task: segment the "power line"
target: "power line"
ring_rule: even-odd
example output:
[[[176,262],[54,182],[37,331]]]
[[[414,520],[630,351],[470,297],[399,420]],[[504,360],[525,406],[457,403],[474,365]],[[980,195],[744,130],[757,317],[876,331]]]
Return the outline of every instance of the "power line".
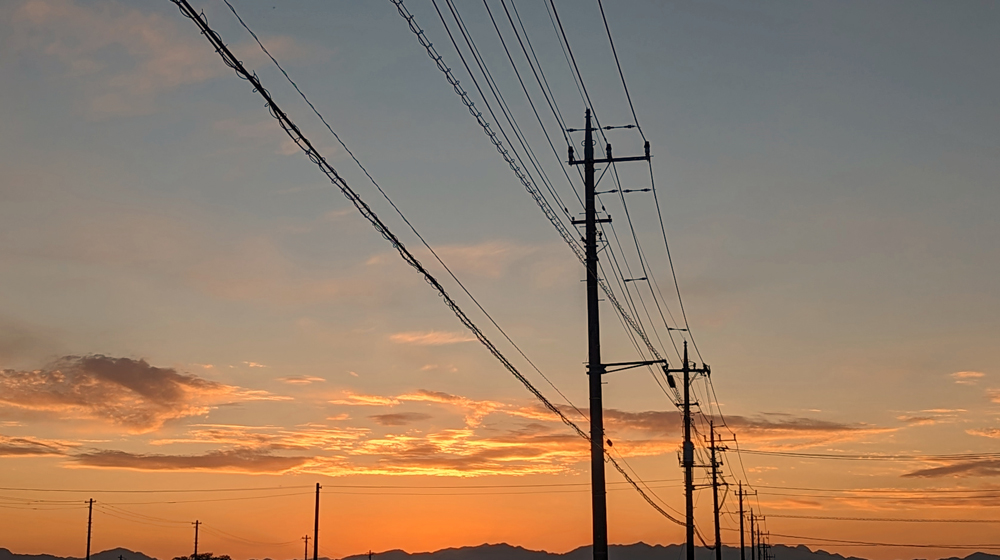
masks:
[[[278,106],[255,74],[248,71],[229,49],[218,34],[208,26],[207,17],[193,9],[187,0],[172,0],[184,16],[193,21],[223,60],[225,64],[231,68],[242,78],[250,82],[257,94],[263,97],[271,114],[279,123],[287,135],[328,178],[383,237],[389,241],[406,263],[416,270],[436,291],[456,317],[504,367],[520,381],[544,406],[585,439],[589,441],[589,437],[531,384],[468,317],[437,280],[388,228],[317,150],[290,118]],[[671,516],[656,504],[609,454],[608,459],[622,475],[644,498],[656,510],[675,523],[683,523]]]
[[[284,490],[307,488],[311,488],[311,486],[278,486],[274,487],[246,487],[242,488],[176,489],[62,489],[40,488],[0,487],[0,490],[11,491],[48,492],[65,493],[181,493],[224,492],[253,491]]]
[[[762,455],[814,459],[835,460],[887,461],[951,461],[974,460],[991,460],[1000,459],[1000,453],[977,453],[932,455],[928,454],[841,454],[794,452],[788,451],[753,450],[743,450],[744,453]]]
[[[407,22],[410,29],[446,78],[449,83],[491,140],[539,207],[554,226],[581,262],[585,264],[585,256],[576,240],[565,227],[541,193],[523,173],[509,154],[502,141],[497,137],[469,97],[441,56],[426,37],[424,32],[416,22],[414,17],[406,8],[402,0],[391,0],[396,6],[399,13]],[[601,279],[599,284],[606,297],[629,327],[641,338],[651,354],[658,359],[662,359],[659,352],[654,347],[643,329],[623,307],[609,286]],[[460,57],[463,56],[449,30],[448,34]],[[447,31],[448,29],[442,14],[437,11]],[[478,83],[469,68],[474,84]],[[482,97],[483,92],[477,87]],[[483,97],[488,109],[489,105]]]
[[[208,503],[215,502],[238,501],[264,499],[293,496],[311,495],[311,492],[298,492],[296,493],[275,494],[259,496],[249,496],[228,498],[208,499],[178,500],[151,501],[135,502],[110,502],[111,504],[122,505],[166,504],[195,503]]]
[[[778,537],[838,544],[849,546],[895,547],[896,548],[933,548],[967,550],[996,550],[1000,549],[1000,543],[974,544],[962,544],[958,545],[944,544],[922,544],[900,543],[890,543],[836,539],[791,535],[776,533],[771,533],[771,535]]]
[[[788,515],[769,513],[768,517],[776,518],[820,520],[843,521],[880,522],[930,523],[984,523],[989,524],[1000,523],[1000,519],[974,519],[960,518],[956,519],[940,518],[933,519],[927,518],[920,519],[910,518],[868,517],[824,516],[796,515]]]
[[[645,142],[646,138],[639,124],[623,72],[621,66],[604,10],[602,1],[598,0],[598,4],[602,18],[607,34],[611,48],[621,80],[633,117],[636,127]]]
[[[244,29],[250,34],[261,49],[281,72],[286,79],[294,88],[328,130],[351,157],[397,214],[449,275],[502,335],[542,378],[578,413],[586,419],[586,415],[565,395],[561,392],[508,335],[485,309],[441,258],[398,207],[336,132],[315,106],[284,69],[277,60],[266,48],[255,33],[251,30],[228,0],[224,0],[227,5]]]
[[[550,0],[546,7],[551,6],[551,12],[550,17],[554,15],[553,25],[556,30],[557,37],[561,37],[560,45],[565,44],[567,56],[567,61],[570,65],[573,72],[575,72],[574,79],[578,80],[581,91],[581,97],[584,99],[585,105],[589,107],[593,113],[598,130],[603,140],[607,143],[607,139],[600,125],[599,119],[591,101],[590,97],[581,73],[575,59],[574,55],[553,0]],[[612,161],[611,165],[619,193],[623,191],[615,164]],[[673,340],[673,332],[677,329],[672,329],[669,325],[665,324],[668,336]],[[693,336],[691,336],[693,346],[700,360],[704,361],[697,346],[694,342]],[[685,316],[685,330],[690,335],[690,330]],[[623,197],[622,202],[628,216],[627,207]],[[634,227],[632,233],[638,247],[638,240],[635,236]],[[638,250],[640,261],[644,258],[640,250]],[[656,295],[652,291],[652,286],[650,285],[651,293],[656,300]],[[678,297],[680,299],[679,287],[677,287]],[[676,274],[674,274],[675,284],[676,287]],[[683,313],[683,303],[681,303],[682,311]],[[677,351],[676,345],[674,345],[675,351]],[[648,278],[647,274],[647,283],[649,283]],[[650,161],[650,170],[651,168],[651,159]],[[661,218],[661,227],[662,225],[662,216]]]
[[[992,492],[1000,490],[1000,488],[976,489],[952,489],[948,488],[906,489],[866,488],[857,488],[851,489],[847,488],[841,489],[778,486],[772,485],[758,485],[757,488],[811,491],[845,493],[890,493],[894,494],[903,493],[975,493]]]

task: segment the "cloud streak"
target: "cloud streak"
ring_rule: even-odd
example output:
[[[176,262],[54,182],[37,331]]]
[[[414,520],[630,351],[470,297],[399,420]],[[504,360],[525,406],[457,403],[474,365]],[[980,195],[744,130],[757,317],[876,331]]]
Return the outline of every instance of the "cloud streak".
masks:
[[[474,341],[475,337],[467,333],[457,332],[435,331],[414,331],[410,332],[402,332],[393,334],[389,337],[391,341],[397,343],[424,346],[437,346],[454,344]]]
[[[282,399],[263,391],[251,391],[178,372],[171,368],[153,367],[145,361],[96,355],[81,356],[67,356],[44,368],[30,371],[0,370],[0,405],[17,410],[43,412],[64,419],[82,418],[103,421],[124,427],[128,432],[141,433],[157,430],[168,420],[206,414],[213,405],[232,402]]]
[[[411,412],[409,413],[394,413],[375,415],[370,416],[376,423],[382,426],[406,426],[414,423],[432,418],[430,414]]]
[[[145,13],[128,3],[79,4],[70,0],[28,0],[13,14],[16,25],[12,44],[14,49],[23,53],[31,53],[57,60],[63,65],[65,73],[84,89],[88,103],[87,110],[92,117],[145,115],[157,111],[159,96],[184,86],[199,83],[226,74],[218,61],[206,56],[202,45],[188,39],[174,20],[155,13]],[[271,37],[266,40],[271,51],[285,60],[329,57],[330,51],[317,45],[303,46],[290,37]],[[234,47],[250,65],[262,59],[262,54],[246,45]],[[128,61],[123,65],[120,57]]]
[[[1000,476],[1000,460],[994,459],[986,459],[982,460],[964,461],[943,466],[926,468],[910,472],[902,475],[905,478],[931,478],[954,477],[987,477]]]
[[[71,442],[52,440],[44,440],[32,437],[12,437],[0,435],[0,457],[54,456],[62,456],[78,445]]]
[[[122,451],[100,451],[76,455],[72,459],[73,465],[81,467],[137,470],[144,471],[207,471],[264,474],[282,474],[301,466],[310,461],[312,457],[290,457],[273,455],[269,452],[255,449],[235,449],[231,450],[214,451],[198,455],[170,455],[129,453]]]

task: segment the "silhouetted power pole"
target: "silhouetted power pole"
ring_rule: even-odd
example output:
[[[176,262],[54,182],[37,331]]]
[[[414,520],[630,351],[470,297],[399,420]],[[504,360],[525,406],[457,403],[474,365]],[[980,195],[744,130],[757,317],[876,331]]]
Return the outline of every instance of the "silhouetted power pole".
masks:
[[[310,538],[308,534],[303,537],[303,539],[305,544],[304,555],[304,560],[309,560],[308,557],[308,546],[309,540]]]
[[[727,449],[726,447],[717,445],[716,433],[714,429],[714,422],[710,420],[710,461],[713,495],[714,526],[715,532],[715,554],[716,560],[722,560],[719,494],[718,492],[719,486],[726,483],[719,481],[719,468],[722,464],[717,455],[717,451],[722,451]]]
[[[645,156],[613,158],[610,143],[606,148],[607,159],[595,159],[593,131],[591,111],[588,107],[585,116],[584,160],[575,160],[573,146],[569,146],[569,165],[584,165],[585,199],[585,219],[573,220],[574,224],[585,224],[585,253],[588,319],[588,361],[590,416],[592,505],[593,560],[608,560],[606,487],[604,466],[605,462],[602,390],[602,375],[608,372],[608,366],[619,366],[623,369],[663,362],[664,360],[615,364],[604,364],[601,359],[598,296],[599,281],[598,268],[598,223],[611,222],[610,217],[598,218],[596,204],[595,164],[602,163],[609,165],[618,162],[650,160],[649,143],[645,142]],[[576,128],[567,132],[577,132]]]
[[[200,522],[201,521],[197,520],[191,524],[194,526],[194,552],[191,560],[197,560],[198,554],[198,542]]]
[[[86,556],[86,560],[90,560],[91,550],[92,521],[92,515],[93,509],[94,499],[90,498],[88,502],[88,524],[87,535]]]
[[[313,549],[313,560],[318,560],[318,538],[319,524],[320,502],[320,491],[321,487],[320,483],[316,483],[315,507],[314,524]]]
[[[750,520],[750,544],[751,560],[756,560],[755,521],[754,513],[751,508],[749,522]]]
[[[664,368],[665,373],[683,373],[683,414],[684,434],[682,463],[683,461],[686,505],[686,560],[694,560],[695,554],[694,531],[694,504],[693,500],[694,484],[693,474],[694,462],[694,446],[691,440],[691,405],[696,403],[692,403],[690,399],[691,374],[699,374],[710,375],[710,367],[703,363],[701,368],[693,368],[689,358],[687,341],[684,341],[683,367],[679,369]]]
[[[742,481],[739,481],[738,488],[739,510],[739,521],[740,543],[740,560],[745,560],[744,520],[744,516],[743,499],[744,497],[742,489]]]
[[[761,560],[765,560],[765,550],[762,538],[762,533],[759,521],[757,527],[757,535],[758,557]]]

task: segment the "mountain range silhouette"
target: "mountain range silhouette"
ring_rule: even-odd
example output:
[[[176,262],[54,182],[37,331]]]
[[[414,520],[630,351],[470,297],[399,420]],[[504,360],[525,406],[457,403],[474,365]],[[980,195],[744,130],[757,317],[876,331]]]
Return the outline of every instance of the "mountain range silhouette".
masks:
[[[392,550],[374,553],[371,560],[591,560],[591,546],[584,546],[565,553],[553,553],[528,549],[502,543],[444,549],[432,552],[411,553],[401,550]],[[678,544],[666,545],[650,545],[641,542],[628,545],[610,545],[609,550],[609,560],[678,560],[682,558],[683,546]],[[865,560],[861,557],[845,556],[820,550],[812,550],[804,545],[793,547],[782,545],[773,545],[771,551],[776,560]],[[116,548],[91,554],[91,560],[169,560],[152,557],[140,552],[122,548]],[[82,560],[77,557],[64,557],[46,554],[16,554],[5,548],[0,548],[0,560]],[[941,558],[941,560],[1000,560],[1000,556],[981,552],[976,552],[964,557]],[[723,560],[739,560],[739,549],[723,546]],[[714,551],[698,547],[695,560],[714,560]],[[344,557],[340,560],[368,560],[368,553]],[[227,554],[226,549],[211,550],[217,554]],[[188,552],[179,550],[177,556],[184,555]],[[318,560],[339,560],[322,557]],[[275,560],[297,560],[281,558]],[[260,560],[272,560],[266,557]]]

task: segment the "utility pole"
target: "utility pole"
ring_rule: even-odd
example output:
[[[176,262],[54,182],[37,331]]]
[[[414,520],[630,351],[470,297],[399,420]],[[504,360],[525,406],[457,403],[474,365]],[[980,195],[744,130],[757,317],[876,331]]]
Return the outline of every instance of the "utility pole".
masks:
[[[691,440],[691,405],[696,403],[692,403],[690,399],[690,392],[691,374],[711,375],[711,368],[703,363],[701,368],[692,368],[689,359],[687,341],[684,341],[683,367],[679,369],[672,369],[664,367],[664,372],[668,375],[672,373],[683,373],[683,417],[684,423],[683,460],[686,506],[686,560],[694,560],[695,556],[694,529],[694,503],[693,499],[694,485],[693,471],[694,465],[694,446]]]
[[[754,514],[752,508],[750,514],[750,544],[751,560],[756,560],[755,529],[754,530],[755,523],[755,519]]]
[[[313,549],[313,560],[318,560],[318,538],[319,524],[320,502],[320,491],[321,487],[320,483],[316,483],[315,507],[314,524]]]
[[[715,534],[715,554],[716,560],[722,560],[722,556],[719,501],[718,489],[720,484],[718,478],[719,471],[718,467],[722,464],[717,458],[717,451],[727,449],[724,447],[717,447],[714,426],[714,422],[710,420],[710,455],[713,497],[714,524]]]
[[[602,390],[602,376],[608,372],[607,366],[624,366],[613,371],[657,363],[665,364],[664,360],[613,364],[604,364],[601,357],[598,294],[599,285],[597,248],[598,238],[597,223],[611,222],[610,218],[597,218],[595,164],[600,163],[611,165],[616,162],[650,160],[649,143],[645,142],[645,156],[613,158],[610,143],[606,148],[607,158],[598,160],[594,156],[594,143],[591,111],[588,107],[585,116],[584,160],[580,161],[574,159],[573,147],[569,146],[569,165],[584,165],[585,197],[585,219],[571,221],[575,224],[585,224],[585,263],[587,271],[588,343],[589,406],[590,418],[592,505],[593,560],[608,560],[606,485],[604,465],[605,463]],[[577,132],[575,128],[567,132]]]
[[[194,536],[194,553],[191,560],[197,560],[198,556],[198,541],[200,521],[197,520],[191,524],[193,524],[195,529]]]
[[[762,538],[762,533],[760,524],[758,521],[757,528],[757,535],[758,557],[761,560],[765,560],[765,550]]]
[[[738,491],[739,505],[739,521],[740,543],[740,560],[746,560],[745,555],[744,525],[743,493],[742,488],[742,481],[739,481]]]
[[[303,539],[305,544],[304,549],[304,560],[308,560],[308,546],[309,540],[310,538],[308,534],[301,539]]]
[[[92,521],[92,515],[93,509],[94,499],[90,498],[88,502],[88,526],[87,535],[86,556],[86,560],[90,560],[91,550]]]

